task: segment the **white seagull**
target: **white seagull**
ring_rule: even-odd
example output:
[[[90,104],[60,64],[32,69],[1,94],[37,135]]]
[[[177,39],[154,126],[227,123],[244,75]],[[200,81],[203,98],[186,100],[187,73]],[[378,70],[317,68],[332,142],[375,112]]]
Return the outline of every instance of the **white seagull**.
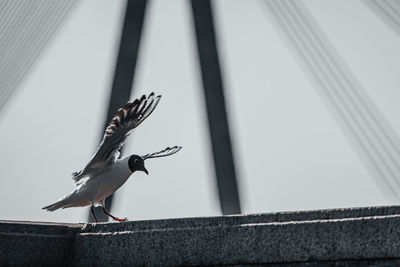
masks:
[[[102,206],[103,212],[116,221],[127,221],[127,219],[120,219],[111,215],[105,208],[105,199],[122,186],[135,171],[142,171],[149,174],[144,165],[146,159],[169,156],[178,152],[182,148],[178,146],[168,147],[161,151],[144,155],[145,156],[131,155],[119,160],[120,150],[131,131],[142,123],[153,111],[156,107],[161,97],[160,95],[156,96],[152,93],[147,97],[144,95],[140,98],[126,104],[123,108],[119,109],[107,128],[102,141],[96,152],[92,157],[89,163],[80,171],[72,174],[76,189],[53,204],[42,208],[48,211],[53,211],[61,208],[78,207],[91,205],[91,212],[96,222],[98,222],[93,209],[94,206]]]

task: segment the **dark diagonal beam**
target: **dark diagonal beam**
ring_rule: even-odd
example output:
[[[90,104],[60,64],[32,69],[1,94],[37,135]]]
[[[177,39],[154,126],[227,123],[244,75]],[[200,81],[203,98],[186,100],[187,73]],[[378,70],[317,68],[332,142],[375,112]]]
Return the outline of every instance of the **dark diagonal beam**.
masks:
[[[221,208],[224,215],[229,214],[237,214],[241,212],[236,175],[230,137],[224,97],[223,86],[216,42],[211,4],[209,0],[192,0],[191,2],[200,64],[205,98],[207,109],[209,128],[213,152],[217,182]]]
[[[103,138],[104,130],[115,114],[117,110],[130,100],[131,92],[140,43],[147,1],[145,0],[128,0],[127,3],[119,50],[110,97],[106,120],[103,128],[101,130],[102,136]],[[99,206],[95,210],[98,221],[108,221],[108,217],[104,214]],[[109,212],[112,206],[113,194],[106,199],[106,208]],[[89,210],[89,222],[93,222],[93,219]]]

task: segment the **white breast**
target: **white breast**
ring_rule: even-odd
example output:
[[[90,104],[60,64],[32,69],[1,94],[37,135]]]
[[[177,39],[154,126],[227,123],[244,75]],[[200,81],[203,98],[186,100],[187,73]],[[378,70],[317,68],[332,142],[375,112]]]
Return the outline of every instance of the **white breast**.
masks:
[[[128,163],[129,157],[119,160],[114,164],[104,171],[97,176],[92,178],[87,182],[86,187],[90,188],[90,191],[92,191],[92,203],[96,204],[100,204],[103,200],[114,192],[125,183],[132,173],[132,172],[129,168]]]

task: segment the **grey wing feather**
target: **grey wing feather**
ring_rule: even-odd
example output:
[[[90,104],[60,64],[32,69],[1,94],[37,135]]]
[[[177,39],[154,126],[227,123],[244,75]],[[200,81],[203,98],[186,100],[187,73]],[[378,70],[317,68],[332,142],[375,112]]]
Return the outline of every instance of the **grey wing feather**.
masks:
[[[82,171],[74,172],[72,179],[78,184],[81,179],[90,175],[95,169],[96,171],[115,163],[119,156],[120,151],[131,131],[142,123],[155,109],[161,97],[160,95],[156,96],[152,92],[147,98],[144,94],[140,99],[136,99],[132,102],[128,102],[124,107],[119,109],[106,129],[103,139],[96,152]]]
[[[154,153],[147,154],[141,157],[144,159],[156,158],[169,156],[174,154],[181,150],[183,148],[180,146],[174,146],[172,147],[168,147],[158,152],[154,152]]]

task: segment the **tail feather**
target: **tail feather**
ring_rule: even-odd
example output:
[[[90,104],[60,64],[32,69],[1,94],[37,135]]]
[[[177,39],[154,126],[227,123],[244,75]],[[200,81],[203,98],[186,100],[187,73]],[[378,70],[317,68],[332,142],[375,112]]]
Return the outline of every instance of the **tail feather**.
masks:
[[[64,208],[67,203],[66,203],[65,199],[62,199],[52,204],[42,208],[44,210],[50,211],[54,211],[61,208]]]

